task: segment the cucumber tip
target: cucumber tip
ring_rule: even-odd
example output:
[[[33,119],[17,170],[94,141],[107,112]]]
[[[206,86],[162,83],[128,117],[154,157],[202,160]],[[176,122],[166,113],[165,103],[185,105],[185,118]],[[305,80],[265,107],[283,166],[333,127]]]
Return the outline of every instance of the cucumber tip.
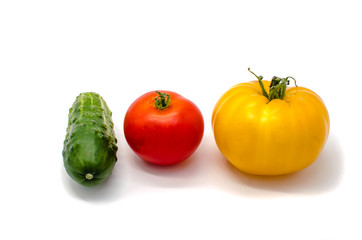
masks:
[[[89,180],[93,179],[93,174],[89,173],[88,172],[85,176],[85,178]]]

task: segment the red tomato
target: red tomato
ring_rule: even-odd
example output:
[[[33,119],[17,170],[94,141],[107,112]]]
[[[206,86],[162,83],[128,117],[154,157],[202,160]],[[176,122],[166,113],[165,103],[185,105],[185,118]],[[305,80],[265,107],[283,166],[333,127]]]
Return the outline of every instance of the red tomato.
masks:
[[[178,163],[188,158],[197,148],[202,140],[204,129],[204,123],[202,115],[197,106],[189,100],[174,92],[168,91],[152,91],[141,96],[132,103],[125,116],[124,123],[124,132],[126,140],[133,151],[142,159],[153,164],[164,165],[169,165]]]

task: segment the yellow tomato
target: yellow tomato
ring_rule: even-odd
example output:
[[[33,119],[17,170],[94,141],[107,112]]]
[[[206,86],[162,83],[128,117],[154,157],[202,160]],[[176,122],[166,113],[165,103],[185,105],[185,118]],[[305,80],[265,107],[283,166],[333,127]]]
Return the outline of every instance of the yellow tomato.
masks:
[[[330,124],[328,112],[321,98],[315,92],[303,87],[286,87],[281,99],[267,99],[271,96],[270,87],[270,81],[262,81],[262,77],[258,77],[258,81],[243,83],[236,85],[229,90],[220,98],[215,107],[212,116],[212,125],[217,146],[226,159],[243,172],[260,175],[278,175],[292,173],[305,168],[314,162],[321,152],[328,138]],[[262,94],[264,88],[266,95]]]

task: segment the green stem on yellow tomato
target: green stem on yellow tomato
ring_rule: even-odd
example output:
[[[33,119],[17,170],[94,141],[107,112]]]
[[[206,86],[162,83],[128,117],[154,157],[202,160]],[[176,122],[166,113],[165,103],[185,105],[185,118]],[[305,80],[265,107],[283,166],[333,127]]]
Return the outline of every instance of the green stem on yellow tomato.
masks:
[[[274,76],[271,81],[269,88],[269,94],[266,93],[264,85],[262,81],[263,76],[258,76],[254,73],[248,67],[249,72],[250,72],[255,76],[256,76],[260,85],[263,95],[268,98],[269,102],[270,101],[274,99],[282,99],[284,98],[287,87],[290,83],[289,78],[293,79],[295,84],[295,86],[297,86],[296,81],[293,77],[289,76],[285,78],[281,78]]]
[[[258,76],[248,68],[249,73],[250,72],[257,78],[262,90],[263,95],[268,98],[268,95],[266,91],[265,90],[263,82],[262,83],[263,76]]]
[[[162,93],[158,91],[155,92],[159,95],[158,96],[154,98],[155,102],[155,107],[158,109],[163,110],[168,107],[170,106],[171,100],[170,95],[166,93]]]

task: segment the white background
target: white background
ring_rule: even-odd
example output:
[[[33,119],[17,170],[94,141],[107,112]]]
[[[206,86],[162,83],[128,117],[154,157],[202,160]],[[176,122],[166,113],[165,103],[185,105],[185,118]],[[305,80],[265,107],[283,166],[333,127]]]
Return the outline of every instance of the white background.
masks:
[[[311,0],[300,1],[264,0],[244,1],[182,0],[117,1],[37,0],[31,1],[1,0],[0,5],[0,59],[1,145],[0,154],[0,239],[321,239],[362,239],[362,208],[361,185],[362,181],[361,140],[361,66],[362,61],[361,8],[357,0],[331,1]],[[234,84],[256,79],[247,71],[248,67],[265,78],[293,76],[299,85],[312,89],[322,97],[329,111],[331,122],[330,136],[322,153],[314,164],[299,173],[272,178],[251,176],[238,172],[226,162],[215,145],[211,128],[211,112],[218,98]],[[141,94],[157,89],[167,89],[177,92],[197,104],[204,115],[205,129],[203,141],[191,158],[181,164],[170,167],[157,167],[145,163],[134,155],[125,141],[123,133],[123,119],[129,105]],[[112,110],[119,150],[117,163],[112,175],[104,184],[91,188],[81,186],[70,179],[64,169],[61,155],[67,124],[68,110],[78,94],[86,91],[95,91],[101,94]]]

